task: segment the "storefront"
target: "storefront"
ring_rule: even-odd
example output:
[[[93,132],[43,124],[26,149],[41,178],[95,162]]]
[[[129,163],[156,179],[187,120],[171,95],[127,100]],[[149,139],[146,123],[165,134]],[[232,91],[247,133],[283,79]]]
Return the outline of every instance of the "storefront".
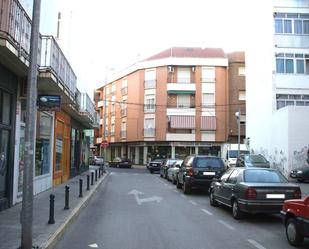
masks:
[[[0,65],[0,211],[4,209],[9,207],[12,203],[13,191],[13,183],[14,161],[15,121],[16,113],[16,104],[17,82],[17,78],[11,73]]]

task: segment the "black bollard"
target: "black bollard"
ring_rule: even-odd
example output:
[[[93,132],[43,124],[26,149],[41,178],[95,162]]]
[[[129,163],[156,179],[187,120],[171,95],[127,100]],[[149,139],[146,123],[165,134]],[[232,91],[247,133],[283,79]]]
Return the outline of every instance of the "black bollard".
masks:
[[[97,170],[96,168],[95,173],[95,180],[96,182],[98,178],[97,174],[98,176]]]
[[[99,171],[98,178],[101,178],[101,168],[99,168]]]
[[[87,190],[90,190],[90,177],[91,176],[87,175]]]
[[[82,189],[83,187],[83,179],[79,179],[79,197],[83,197]]]
[[[54,207],[55,195],[51,194],[50,195],[50,208],[49,217],[48,224],[53,224],[55,223],[54,216]]]
[[[69,193],[70,187],[69,186],[65,186],[65,207],[64,208],[65,210],[69,209]]]
[[[91,185],[94,185],[94,172],[91,172]]]

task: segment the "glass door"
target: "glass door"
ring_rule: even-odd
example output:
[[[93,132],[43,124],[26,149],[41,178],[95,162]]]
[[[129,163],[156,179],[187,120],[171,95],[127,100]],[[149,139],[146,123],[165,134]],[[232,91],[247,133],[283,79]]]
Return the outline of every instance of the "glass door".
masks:
[[[7,176],[8,167],[9,151],[9,142],[10,134],[9,130],[1,129],[0,130],[0,198],[2,198],[6,197]]]

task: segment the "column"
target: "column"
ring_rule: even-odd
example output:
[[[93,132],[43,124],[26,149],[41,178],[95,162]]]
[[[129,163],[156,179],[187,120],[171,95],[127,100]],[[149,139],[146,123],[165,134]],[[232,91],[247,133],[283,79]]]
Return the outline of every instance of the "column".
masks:
[[[147,158],[148,150],[148,146],[144,146],[143,149],[143,164],[146,165],[148,163]]]
[[[135,149],[135,157],[134,162],[135,164],[139,164],[139,147],[136,146]]]
[[[125,146],[123,144],[121,147],[121,157],[124,157],[125,151]]]
[[[131,148],[132,147],[128,146],[128,153],[127,157],[132,160],[131,155]]]
[[[199,151],[199,147],[197,146],[195,146],[195,154],[198,155]]]
[[[175,158],[175,146],[171,146],[171,158]]]

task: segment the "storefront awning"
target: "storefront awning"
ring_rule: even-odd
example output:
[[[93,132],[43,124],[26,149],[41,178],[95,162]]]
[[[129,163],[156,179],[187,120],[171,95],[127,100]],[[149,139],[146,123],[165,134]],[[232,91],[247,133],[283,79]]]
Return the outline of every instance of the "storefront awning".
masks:
[[[216,117],[214,116],[202,116],[201,119],[201,130],[216,130]]]
[[[177,115],[173,115],[171,116],[170,117],[170,122],[171,128],[182,129],[195,129],[195,116],[187,116]]]

